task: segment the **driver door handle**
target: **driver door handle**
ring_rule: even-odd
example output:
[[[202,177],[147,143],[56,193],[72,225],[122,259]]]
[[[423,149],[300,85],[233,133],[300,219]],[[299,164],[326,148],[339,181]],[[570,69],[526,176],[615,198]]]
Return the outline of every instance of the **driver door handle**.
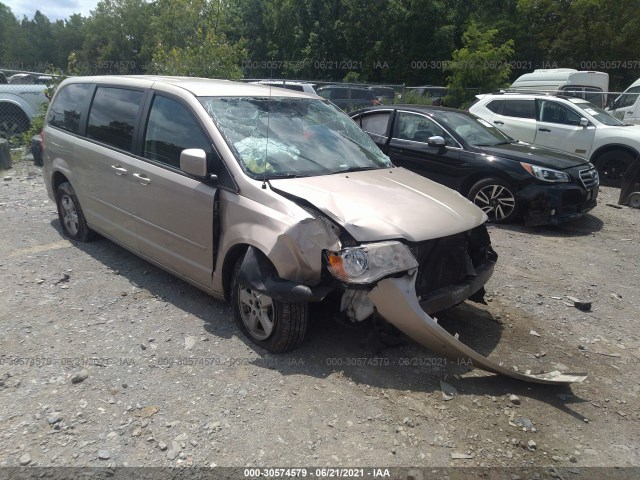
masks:
[[[504,125],[504,122],[500,121],[494,121],[493,123],[497,125]]]
[[[120,176],[127,175],[128,171],[124,168],[119,165],[112,165],[111,169],[112,168],[113,169],[115,174]]]
[[[544,128],[540,128],[539,131],[544,132],[551,132],[551,130],[549,129]]]
[[[142,174],[136,173],[133,174],[133,175],[138,181],[141,185],[148,185],[151,181],[148,177]]]

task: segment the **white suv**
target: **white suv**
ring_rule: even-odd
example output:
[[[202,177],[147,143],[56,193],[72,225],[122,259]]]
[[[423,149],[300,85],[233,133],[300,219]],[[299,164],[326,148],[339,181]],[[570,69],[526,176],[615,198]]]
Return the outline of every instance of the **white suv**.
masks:
[[[603,182],[612,185],[619,185],[625,170],[640,153],[640,127],[624,124],[602,109],[583,99],[556,95],[532,94],[496,93],[477,96],[478,100],[470,107],[469,111],[497,127],[508,135],[518,140],[579,155],[587,159],[597,167]]]

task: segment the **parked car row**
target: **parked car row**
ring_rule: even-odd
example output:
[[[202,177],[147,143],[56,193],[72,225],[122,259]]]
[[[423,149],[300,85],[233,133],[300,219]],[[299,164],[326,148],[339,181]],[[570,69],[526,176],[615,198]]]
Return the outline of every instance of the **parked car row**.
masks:
[[[485,121],[466,112],[440,107],[405,105],[395,105],[391,107],[371,108],[352,113],[352,117],[390,159],[395,165],[404,167],[458,191],[484,211],[492,222],[508,223],[522,215],[526,223],[532,225],[558,223],[580,217],[596,205],[599,181],[597,172],[593,165],[580,157],[516,141]]]
[[[612,185],[618,186],[625,171],[640,152],[640,127],[624,124],[599,107],[581,98],[560,96],[561,95],[497,93],[497,94],[478,95],[478,100],[469,108],[470,112],[485,120],[513,138],[542,147],[546,147],[577,155],[594,164],[605,181]]]

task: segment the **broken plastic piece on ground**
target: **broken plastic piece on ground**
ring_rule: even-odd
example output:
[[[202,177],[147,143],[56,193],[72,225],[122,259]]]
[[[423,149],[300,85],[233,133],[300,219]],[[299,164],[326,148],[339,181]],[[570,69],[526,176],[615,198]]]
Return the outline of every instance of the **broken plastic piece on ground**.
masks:
[[[456,388],[446,382],[440,379],[440,383],[443,399],[446,401],[453,399],[457,392]]]
[[[572,302],[574,307],[582,311],[589,311],[591,310],[592,302],[586,301],[582,301],[576,298],[571,296],[567,296],[567,299]]]
[[[440,326],[428,315],[421,309],[415,294],[415,273],[398,278],[388,278],[381,280],[369,294],[379,313],[388,321],[414,340],[426,347],[435,354],[454,359],[470,359],[473,365],[488,371],[501,374],[529,382],[548,384],[568,384],[582,381],[588,378],[586,374],[563,373],[559,371],[537,374],[524,374],[504,367],[488,359],[456,339]]]

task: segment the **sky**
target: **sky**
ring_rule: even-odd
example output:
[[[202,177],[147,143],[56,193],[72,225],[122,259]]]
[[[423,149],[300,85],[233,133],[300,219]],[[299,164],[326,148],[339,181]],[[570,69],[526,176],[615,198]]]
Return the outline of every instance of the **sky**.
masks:
[[[0,1],[9,7],[14,15],[20,20],[26,15],[31,20],[38,9],[52,22],[58,20],[68,18],[75,13],[79,13],[85,17],[89,16],[91,10],[94,10],[99,0],[50,0],[46,1],[38,0],[0,0]]]

